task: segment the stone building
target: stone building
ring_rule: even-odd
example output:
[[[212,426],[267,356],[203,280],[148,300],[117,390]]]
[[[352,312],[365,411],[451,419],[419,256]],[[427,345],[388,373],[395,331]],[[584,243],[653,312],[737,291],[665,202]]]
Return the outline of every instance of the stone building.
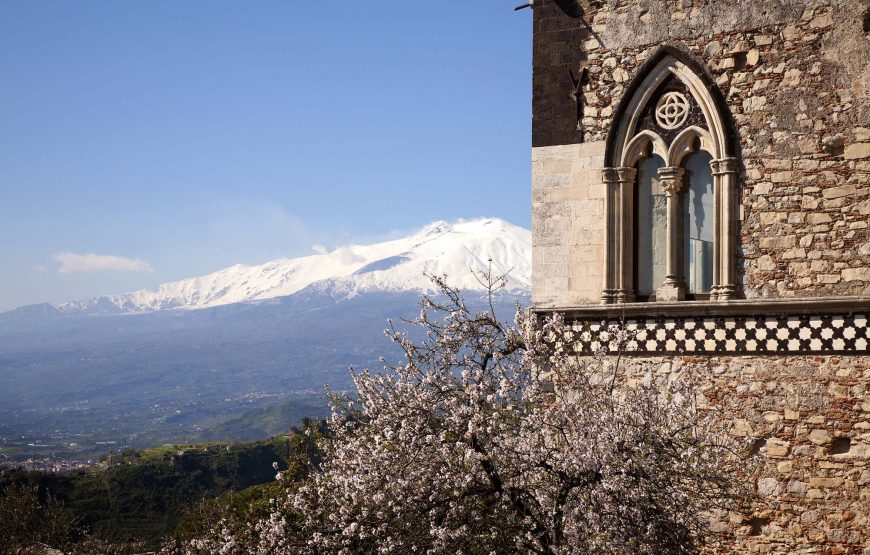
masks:
[[[754,513],[721,515],[720,527],[728,539],[716,550],[743,553],[870,553],[870,368],[868,324],[870,301],[870,0],[534,0],[532,201],[533,205],[533,306],[538,313],[561,311],[577,322],[582,353],[610,347],[606,326],[619,321],[636,334],[623,348],[633,369],[648,361],[660,376],[687,368],[704,368],[706,402],[723,404],[734,416],[734,433],[754,439],[762,469],[752,484],[759,496]]]

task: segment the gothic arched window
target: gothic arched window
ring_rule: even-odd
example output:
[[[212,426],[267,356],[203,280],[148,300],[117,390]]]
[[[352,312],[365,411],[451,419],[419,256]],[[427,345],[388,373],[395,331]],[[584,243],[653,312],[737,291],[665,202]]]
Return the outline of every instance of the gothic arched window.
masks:
[[[733,137],[721,95],[696,63],[677,50],[666,46],[650,59],[628,89],[617,111],[608,139],[604,177],[607,188],[606,216],[608,220],[606,244],[606,266],[603,302],[608,303],[641,300],[672,301],[687,299],[729,300],[736,296],[735,248],[737,229],[736,199],[737,167]]]

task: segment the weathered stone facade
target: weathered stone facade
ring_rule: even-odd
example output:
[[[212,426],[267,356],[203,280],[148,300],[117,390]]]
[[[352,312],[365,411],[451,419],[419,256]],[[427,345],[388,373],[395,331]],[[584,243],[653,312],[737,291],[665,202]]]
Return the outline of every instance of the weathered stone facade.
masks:
[[[603,168],[605,142],[619,104],[640,66],[665,43],[681,49],[699,62],[722,92],[739,135],[740,180],[738,268],[743,294],[746,298],[795,296],[866,295],[870,292],[870,61],[870,35],[863,29],[870,4],[864,0],[708,0],[630,1],[588,2],[583,22],[565,15],[552,1],[542,0],[535,5],[533,173],[534,239],[538,254],[534,266],[541,304],[572,305],[598,301],[575,270],[589,262],[604,267],[603,255],[593,261],[566,248],[577,241],[576,225],[543,224],[561,218],[577,221],[568,211],[604,210],[604,192],[592,170]],[[577,122],[572,75],[578,78],[586,67],[587,79],[581,86],[583,119]],[[564,147],[583,143],[582,162]],[[563,290],[562,296],[552,297],[549,290]],[[582,239],[594,246],[596,237]]]
[[[867,313],[870,309],[870,0],[608,0],[534,0],[532,204],[533,216],[533,305],[538,312],[562,311],[578,321],[595,322],[617,316],[665,343],[653,343],[628,358],[631,371],[647,372],[651,366],[661,376],[691,366],[705,369],[706,398],[733,411],[735,433],[755,440],[761,467],[752,484],[760,496],[749,514],[719,515],[727,540],[712,550],[719,553],[870,553],[870,360],[866,338]],[[711,163],[715,177],[716,273],[712,294],[684,302],[681,294],[634,303],[638,262],[627,249],[637,240],[631,196],[639,170],[615,159],[628,141],[616,136],[632,110],[631,102],[666,49],[676,54],[674,65],[697,74],[697,83],[686,94],[692,100],[700,83],[709,97],[696,144],[683,150],[699,150],[698,140],[721,142]],[[746,321],[752,329],[769,326],[770,348],[762,353],[747,347]],[[707,348],[687,349],[685,339],[707,326]],[[820,331],[830,317],[860,326],[854,330]],[[662,156],[667,162],[679,139],[668,135]],[[683,173],[675,168],[662,168],[662,182]],[[572,16],[563,11],[567,3],[579,7]]]
[[[708,403],[722,404],[735,415],[733,434],[753,441],[754,459],[760,466],[749,480],[759,497],[746,512],[717,515],[713,529],[722,533],[721,543],[708,549],[709,553],[777,553],[870,554],[870,397],[870,356],[827,357],[823,356],[757,357],[735,356],[731,357],[658,357],[629,360],[628,365],[635,368],[654,369],[653,376],[660,380],[675,372],[700,372],[707,383],[705,394]]]

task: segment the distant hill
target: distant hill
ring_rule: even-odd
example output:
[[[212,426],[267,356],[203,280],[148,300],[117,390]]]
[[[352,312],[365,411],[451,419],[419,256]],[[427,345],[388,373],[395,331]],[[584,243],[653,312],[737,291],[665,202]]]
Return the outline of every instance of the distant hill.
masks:
[[[249,499],[278,494],[273,463],[278,463],[279,470],[285,470],[305,440],[298,432],[287,436],[281,436],[254,443],[204,443],[125,452],[122,456],[114,457],[111,464],[60,474],[10,470],[0,471],[0,506],[4,495],[15,491],[14,486],[38,486],[42,499],[49,493],[63,503],[63,507],[81,528],[100,539],[113,543],[143,543],[140,550],[157,548],[161,539],[173,533],[186,513],[198,502],[256,486],[265,493],[252,492],[245,497]],[[11,518],[15,515],[0,514],[0,518]]]

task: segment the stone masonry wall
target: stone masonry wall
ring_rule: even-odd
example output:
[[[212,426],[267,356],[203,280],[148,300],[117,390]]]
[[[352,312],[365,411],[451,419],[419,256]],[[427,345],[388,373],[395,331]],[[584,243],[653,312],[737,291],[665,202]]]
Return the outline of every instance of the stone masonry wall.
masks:
[[[607,134],[618,106],[640,66],[666,43],[687,53],[701,65],[723,93],[738,136],[741,168],[738,269],[745,298],[832,297],[870,295],[870,0],[575,0],[585,14],[581,20],[567,16],[554,0],[534,0],[533,133],[533,305],[538,309],[560,309],[599,302],[604,266],[604,188],[600,186]],[[733,433],[754,444],[759,466],[748,482],[757,495],[748,511],[717,515],[714,528],[722,533],[722,543],[710,547],[709,553],[802,553],[870,555],[870,357],[859,352],[853,355],[636,355],[621,358],[631,379],[665,379],[675,373],[697,372],[703,384],[704,403],[723,405],[733,418]],[[580,105],[573,94],[579,77],[587,76],[579,85]]]
[[[751,445],[758,465],[748,484],[757,495],[747,511],[715,515],[713,529],[723,534],[720,543],[709,548],[708,553],[802,553],[870,555],[870,366],[870,359],[861,356],[717,357],[674,356],[649,358],[623,358],[621,363],[633,381],[644,379],[665,380],[673,374],[700,374],[703,382],[701,403],[723,405],[734,418],[733,434],[745,439]]]
[[[615,110],[638,67],[664,43],[686,51],[703,65],[725,95],[739,135],[741,165],[739,268],[743,292],[747,298],[870,294],[870,32],[867,28],[870,0],[615,0],[581,3],[586,10],[583,21],[566,16],[551,0],[538,0],[535,4],[534,121],[533,146],[537,149],[579,143],[598,143],[605,139]],[[573,80],[584,66],[589,76],[582,86],[583,116],[579,129],[572,94]],[[552,225],[546,233],[550,246],[573,241],[574,227]],[[547,213],[533,214],[536,239],[550,217]]]
[[[604,163],[604,142],[534,148],[532,156],[532,196],[533,212],[537,215],[533,229],[532,269],[533,279],[533,304],[538,307],[567,307],[600,302],[601,286],[603,282],[605,225],[604,210],[605,189],[599,174]]]

